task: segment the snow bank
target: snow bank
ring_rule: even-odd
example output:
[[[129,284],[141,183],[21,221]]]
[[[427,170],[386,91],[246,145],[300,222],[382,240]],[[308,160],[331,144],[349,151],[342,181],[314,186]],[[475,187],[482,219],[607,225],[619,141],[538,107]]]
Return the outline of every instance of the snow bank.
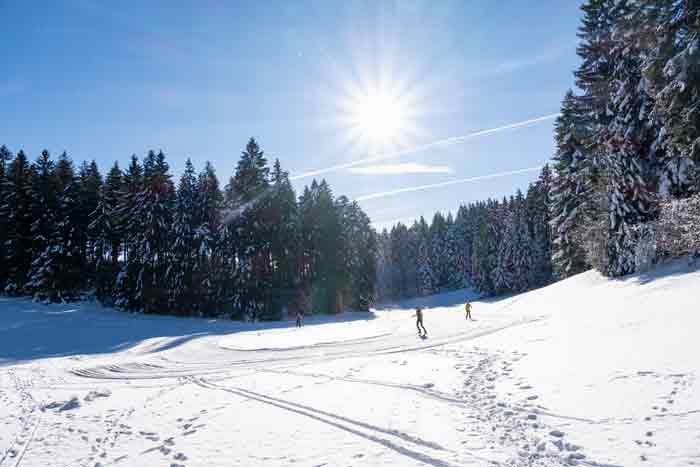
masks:
[[[615,280],[606,279],[591,271],[520,297],[516,307],[542,314],[545,319],[524,327],[510,329],[479,340],[479,345],[503,352],[517,351],[526,354],[515,367],[515,376],[527,382],[528,389],[523,391],[513,384],[503,384],[498,389],[505,399],[512,399],[527,394],[535,394],[543,412],[547,412],[595,458],[622,465],[638,465],[647,461],[652,465],[676,466],[686,465],[700,455],[700,391],[694,386],[700,371],[700,342],[696,334],[700,328],[700,272],[682,260],[659,268],[653,272]]]

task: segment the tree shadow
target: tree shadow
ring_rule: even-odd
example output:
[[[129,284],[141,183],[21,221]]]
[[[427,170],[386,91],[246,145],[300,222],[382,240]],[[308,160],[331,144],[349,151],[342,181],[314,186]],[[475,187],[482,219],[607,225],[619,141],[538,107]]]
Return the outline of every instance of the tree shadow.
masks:
[[[683,275],[700,269],[700,258],[688,257],[676,258],[662,262],[656,265],[652,270],[621,277],[614,279],[622,282],[631,281],[641,285],[645,285],[659,279]]]
[[[172,349],[202,337],[224,335],[249,331],[290,328],[294,327],[294,321],[289,320],[270,322],[247,323],[222,319],[195,318],[122,312],[93,303],[86,302],[44,305],[27,299],[0,297],[0,366],[46,358],[102,354],[127,351],[138,346],[142,353],[154,353]],[[314,326],[322,324],[355,321],[368,321],[376,318],[373,312],[347,312],[339,314],[306,317],[304,321],[304,326]]]
[[[455,290],[422,297],[415,297],[398,301],[388,301],[377,305],[373,308],[379,311],[396,310],[412,310],[418,307],[426,309],[441,308],[451,308],[459,305],[463,305],[467,302],[473,303],[497,303],[511,299],[520,294],[507,294],[495,296],[484,296],[470,288],[463,289]]]

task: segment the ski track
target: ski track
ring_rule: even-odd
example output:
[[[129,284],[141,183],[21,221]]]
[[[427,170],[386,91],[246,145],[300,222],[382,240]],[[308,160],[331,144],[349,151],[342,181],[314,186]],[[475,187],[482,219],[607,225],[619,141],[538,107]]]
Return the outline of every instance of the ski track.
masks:
[[[445,451],[443,447],[435,443],[396,431],[393,432],[376,426],[324,411],[305,405],[283,400],[240,388],[219,386],[202,379],[193,379],[195,383],[205,388],[223,391],[236,395],[245,399],[249,399],[306,417],[328,425],[373,442],[415,460],[437,467],[455,467],[462,464],[455,464],[418,451],[401,445],[394,441],[381,437],[374,432],[396,437],[401,441],[414,445],[419,448],[426,448],[439,451]],[[490,460],[474,456],[476,461],[489,462]],[[355,427],[364,428],[366,433]],[[356,425],[352,427],[347,425]]]
[[[144,409],[158,398],[187,384],[193,384],[208,390],[221,391],[321,423],[383,447],[417,462],[437,467],[455,467],[461,465],[505,465],[514,466],[599,465],[584,458],[578,447],[561,444],[561,454],[542,453],[538,446],[542,432],[548,431],[544,423],[531,424],[532,417],[539,415],[557,417],[525,401],[512,403],[498,402],[493,382],[500,377],[510,377],[496,367],[502,356],[481,351],[450,350],[461,363],[456,366],[465,377],[464,389],[453,394],[425,386],[349,376],[337,376],[316,372],[296,371],[301,367],[353,358],[368,359],[414,352],[434,352],[440,348],[454,349],[472,340],[511,328],[538,322],[541,318],[521,319],[482,326],[417,343],[415,336],[386,333],[375,336],[280,349],[276,348],[242,350],[220,344],[215,339],[202,341],[202,352],[211,356],[209,361],[183,360],[170,341],[157,341],[138,351],[132,349],[108,358],[109,363],[68,368],[67,373],[78,380],[60,380],[60,384],[46,389],[95,389],[80,383],[86,380],[99,381],[116,385],[138,381],[162,380],[164,383],[133,385],[128,387],[156,389],[143,403]],[[380,426],[344,415],[239,387],[216,384],[261,373],[351,383],[409,392],[465,411],[465,421],[470,419],[471,434],[484,442],[475,448],[464,445],[450,448],[410,433]],[[103,417],[91,417],[92,429],[105,434],[93,438],[87,454],[73,463],[93,467],[119,464],[130,456],[119,452],[109,455],[123,437],[132,440],[142,438],[156,444],[141,451],[139,455],[163,454],[170,457],[174,451],[174,437],[165,437],[146,429],[138,430],[126,421],[137,409],[133,406]],[[0,460],[0,466],[19,466],[29,451],[41,423],[41,411],[20,379],[15,378],[14,390],[22,397],[21,413],[26,417],[21,432]],[[475,452],[486,448],[511,450],[517,445],[522,447],[504,463],[497,459],[484,457]],[[182,423],[179,427],[183,436],[193,433],[191,423]],[[172,465],[185,465],[178,462],[187,457],[183,452],[176,452]],[[519,299],[514,299],[499,308],[510,308]],[[196,356],[201,352],[191,351],[184,354]],[[23,448],[19,452],[14,446],[21,442]],[[53,425],[65,428],[60,421]],[[121,361],[125,356],[131,361]]]
[[[377,343],[377,339],[364,339],[291,348],[285,352],[275,349],[258,359],[243,358],[232,360],[229,354],[249,355],[251,351],[240,351],[209,343],[207,350],[215,350],[223,356],[208,362],[177,360],[167,356],[158,356],[158,364],[144,361],[119,363],[70,370],[75,376],[101,380],[124,381],[162,379],[177,379],[177,383],[166,385],[160,392],[177,389],[182,383],[191,383],[210,390],[222,391],[311,419],[375,443],[409,458],[429,465],[448,467],[478,463],[501,465],[498,461],[480,456],[463,446],[459,451],[469,459],[453,460],[460,456],[454,451],[411,434],[385,428],[338,414],[234,386],[228,386],[215,383],[264,373],[322,379],[381,387],[403,391],[410,391],[424,397],[473,411],[474,432],[488,441],[489,446],[510,447],[516,445],[524,446],[507,464],[512,466],[599,465],[585,458],[578,446],[561,443],[560,453],[541,453],[540,433],[548,431],[546,425],[540,421],[531,423],[538,415],[558,417],[526,400],[511,404],[497,401],[493,381],[509,372],[497,370],[496,364],[502,357],[484,352],[471,352],[479,363],[457,365],[466,376],[465,389],[461,394],[454,395],[419,385],[395,383],[373,379],[329,375],[317,372],[293,371],[298,367],[352,358],[368,358],[412,352],[429,351],[460,344],[516,326],[531,324],[542,318],[532,318],[460,333],[417,345],[413,336],[387,336],[390,342],[371,348],[365,348],[368,343]],[[154,446],[145,452],[161,451],[163,446]],[[227,376],[233,369],[243,372]],[[441,458],[449,454],[453,459],[449,461]],[[513,362],[504,362],[504,371]],[[321,353],[316,353],[320,348],[325,350]]]
[[[42,414],[37,403],[31,393],[32,381],[24,377],[19,377],[16,369],[10,369],[6,372],[12,381],[12,385],[15,392],[20,398],[18,405],[20,410],[20,416],[23,420],[21,427],[0,459],[0,466],[7,465],[8,460],[15,467],[19,466],[24,458],[27,451],[34,440],[41,421]],[[21,448],[17,448],[18,444]]]
[[[435,343],[415,345],[402,344],[415,339],[403,337],[394,339],[399,343],[368,350],[362,349],[352,349],[324,353],[320,355],[310,355],[306,353],[284,357],[230,360],[218,359],[216,363],[208,362],[191,362],[171,360],[161,356],[161,360],[167,365],[159,365],[148,363],[130,362],[72,369],[71,373],[85,378],[122,380],[153,379],[193,376],[206,376],[230,370],[234,367],[253,370],[264,370],[266,366],[273,364],[301,363],[305,365],[351,358],[367,358],[375,356],[398,354],[432,349],[448,345],[460,343],[493,334],[515,326],[530,324],[539,321],[539,317],[534,319],[514,321],[504,325],[476,332],[459,333],[450,337],[439,339]],[[339,343],[335,347],[358,346],[356,342],[351,344],[347,343]],[[301,348],[306,351],[313,346]],[[301,349],[292,349],[291,353]],[[218,347],[220,351],[226,348]]]
[[[350,382],[390,388],[407,390],[416,392],[424,396],[442,401],[460,405],[468,404],[467,400],[456,398],[448,394],[416,385],[392,383],[384,381],[357,378],[333,376],[320,373],[312,373],[296,372],[288,370],[260,370],[263,372],[281,374],[285,374],[315,378],[321,378],[330,380]]]

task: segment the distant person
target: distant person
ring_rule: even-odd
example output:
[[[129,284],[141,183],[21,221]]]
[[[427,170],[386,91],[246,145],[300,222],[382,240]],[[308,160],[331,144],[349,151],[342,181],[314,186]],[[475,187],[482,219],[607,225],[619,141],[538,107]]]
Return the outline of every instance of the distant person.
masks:
[[[303,323],[303,313],[301,310],[297,310],[296,315],[296,327],[302,327]]]
[[[471,315],[471,311],[472,307],[470,302],[466,302],[465,306],[466,316],[466,320],[473,320],[473,319]]]
[[[417,306],[415,315],[416,317],[416,324],[418,331],[419,336],[425,336],[427,335],[427,331],[424,326],[423,321],[423,312],[421,308]],[[422,329],[422,334],[421,331],[421,327]]]

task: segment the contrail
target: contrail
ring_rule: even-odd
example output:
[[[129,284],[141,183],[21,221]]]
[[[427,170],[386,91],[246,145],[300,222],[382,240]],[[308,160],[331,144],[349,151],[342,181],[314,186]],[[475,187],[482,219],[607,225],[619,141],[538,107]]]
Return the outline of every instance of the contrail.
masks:
[[[397,195],[403,193],[419,191],[435,188],[484,180],[503,177],[513,175],[541,170],[544,164],[536,166],[510,171],[459,179],[436,183],[403,188],[364,195],[354,198],[357,201],[362,201]]]
[[[499,132],[506,130],[518,128],[534,124],[542,121],[554,119],[559,116],[559,113],[554,113],[494,128],[476,131],[465,135],[453,137],[435,141],[404,150],[390,153],[380,154],[342,164],[310,171],[290,177],[290,180],[294,180],[318,175],[345,169],[370,162],[400,157],[404,155],[416,153],[435,147],[449,146],[463,142],[470,139]]]

